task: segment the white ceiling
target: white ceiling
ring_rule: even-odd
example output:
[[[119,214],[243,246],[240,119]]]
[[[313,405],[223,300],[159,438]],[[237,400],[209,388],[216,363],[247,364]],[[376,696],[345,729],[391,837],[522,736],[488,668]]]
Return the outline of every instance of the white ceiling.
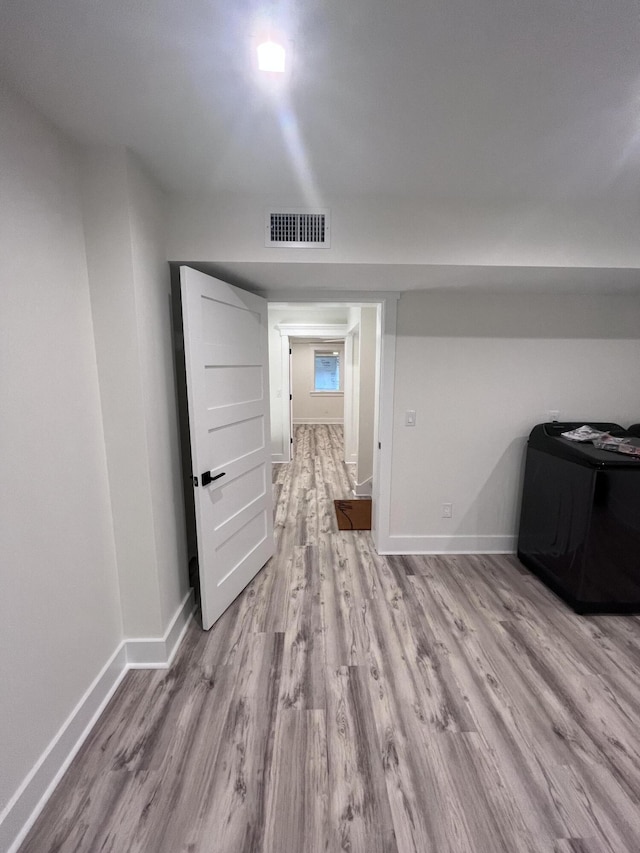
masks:
[[[189,191],[217,190],[284,194],[297,190],[303,175],[323,193],[479,198],[557,196],[583,198],[637,194],[640,157],[640,20],[637,0],[399,0],[313,0],[264,3],[249,0],[0,0],[0,67],[6,76],[62,127],[84,140],[124,144],[137,151],[166,189]],[[250,61],[251,40],[266,9],[294,39],[295,63],[287,86],[274,96],[258,86]]]
[[[499,200],[637,203],[640,159],[640,20],[638,0],[322,0],[274,0],[268,4],[247,0],[0,0],[0,72],[58,125],[82,141],[125,145],[134,150],[167,191],[299,195],[302,186],[308,197],[384,195],[397,198],[464,199],[483,204]],[[294,63],[285,85],[267,91],[251,66],[251,45],[266,14],[286,31],[293,43]],[[404,289],[428,286],[429,270],[396,268]],[[334,264],[316,276],[335,275]],[[239,278],[247,272],[237,264]]]

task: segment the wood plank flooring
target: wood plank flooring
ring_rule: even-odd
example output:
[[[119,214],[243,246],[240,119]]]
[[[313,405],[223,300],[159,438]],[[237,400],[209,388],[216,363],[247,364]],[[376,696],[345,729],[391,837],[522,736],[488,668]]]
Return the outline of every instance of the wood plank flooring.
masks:
[[[341,460],[342,436],[338,426],[297,427],[295,462],[274,467],[276,555],[208,634],[192,624],[170,671],[130,671],[21,848],[21,853],[130,853],[511,853],[637,853],[640,849],[640,618],[632,616],[576,616],[511,557],[378,557],[366,532],[338,532],[332,500],[349,495],[349,476]]]

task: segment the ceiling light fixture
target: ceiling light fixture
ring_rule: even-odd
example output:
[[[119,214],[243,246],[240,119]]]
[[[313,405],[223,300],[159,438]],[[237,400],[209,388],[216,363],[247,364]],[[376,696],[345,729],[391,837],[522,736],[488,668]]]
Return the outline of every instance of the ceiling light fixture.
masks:
[[[258,45],[257,49],[259,70],[269,72],[284,73],[285,69],[285,50],[283,46],[273,41],[269,40]]]

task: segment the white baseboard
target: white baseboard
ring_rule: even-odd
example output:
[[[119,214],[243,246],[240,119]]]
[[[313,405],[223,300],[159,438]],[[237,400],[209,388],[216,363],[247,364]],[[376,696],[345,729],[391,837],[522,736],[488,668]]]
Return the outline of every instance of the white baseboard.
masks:
[[[18,848],[56,786],[119,685],[127,670],[125,642],[123,640],[109,659],[50,743],[0,815],[0,849],[14,853]]]
[[[372,497],[372,491],[373,483],[371,477],[361,483],[356,483],[353,492],[354,496],[359,497]]]
[[[129,669],[167,668],[175,655],[193,613],[193,593],[191,589],[179,606],[164,636],[159,639],[123,640],[108,660],[13,796],[0,815],[0,850],[15,853],[31,828],[50,796],[91,731]]]
[[[456,535],[408,536],[390,535],[378,544],[380,554],[387,555],[407,555],[414,554],[418,555],[463,554],[514,554],[516,551],[517,537],[512,535]]]
[[[187,627],[194,609],[193,590],[190,589],[179,606],[164,636],[158,639],[154,638],[130,639],[126,641],[126,651],[127,665],[129,669],[139,669],[167,668],[170,664]]]
[[[311,425],[322,425],[326,424],[335,425],[335,424],[342,425],[344,422],[343,418],[326,418],[310,419],[293,419],[293,425],[302,425],[306,424]]]

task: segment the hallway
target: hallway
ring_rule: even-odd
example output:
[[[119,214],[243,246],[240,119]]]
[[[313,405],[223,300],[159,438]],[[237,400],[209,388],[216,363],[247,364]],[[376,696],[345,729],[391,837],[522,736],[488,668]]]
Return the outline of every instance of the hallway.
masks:
[[[20,853],[131,853],[339,853],[543,853],[631,853],[640,849],[640,682],[640,618],[625,616],[576,616],[511,557],[378,557],[366,532],[338,532],[332,500],[349,496],[350,480],[343,464],[340,426],[297,426],[294,463],[274,467],[276,555],[207,634],[193,622],[170,671],[130,671],[24,843]]]

